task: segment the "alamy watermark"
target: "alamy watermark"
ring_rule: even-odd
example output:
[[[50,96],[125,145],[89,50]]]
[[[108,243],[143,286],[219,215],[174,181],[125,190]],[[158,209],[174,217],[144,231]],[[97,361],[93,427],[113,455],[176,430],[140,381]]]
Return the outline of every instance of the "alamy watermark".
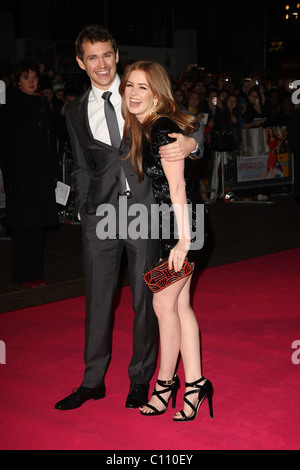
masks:
[[[5,365],[6,363],[6,345],[4,341],[0,340],[0,365]]]
[[[290,86],[291,90],[294,90],[291,98],[294,105],[296,105],[300,104],[300,88],[299,90],[300,84],[300,80],[296,80],[292,82],[291,81]]]
[[[204,204],[185,204],[183,208],[180,204],[175,204],[170,207],[168,204],[152,204],[149,215],[149,210],[145,205],[137,203],[131,204],[128,208],[128,198],[122,195],[119,199],[118,212],[112,204],[102,204],[97,208],[96,215],[100,217],[99,221],[96,228],[97,237],[102,240],[109,239],[130,239],[134,240],[141,239],[157,239],[165,240],[186,238],[191,240],[190,250],[198,250],[202,248],[204,243]]]
[[[295,350],[292,355],[291,359],[293,364],[295,365],[299,365],[300,363],[300,340],[295,340],[292,344],[292,349],[296,349]]]

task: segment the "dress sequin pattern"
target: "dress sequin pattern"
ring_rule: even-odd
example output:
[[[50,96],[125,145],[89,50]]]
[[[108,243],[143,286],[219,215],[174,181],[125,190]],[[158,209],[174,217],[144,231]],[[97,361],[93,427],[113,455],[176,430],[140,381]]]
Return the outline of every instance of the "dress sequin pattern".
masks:
[[[151,179],[153,192],[155,198],[158,205],[162,208],[160,220],[160,234],[161,258],[165,258],[169,256],[169,251],[177,244],[177,240],[174,228],[174,221],[168,181],[165,175],[161,162],[161,158],[159,154],[159,147],[167,144],[176,140],[169,137],[168,134],[173,133],[181,133],[180,128],[171,119],[162,117],[157,120],[152,126],[150,135],[151,139],[151,144],[143,134],[142,146],[143,156],[143,172]],[[200,194],[195,188],[195,184],[192,178],[192,167],[193,161],[189,158],[185,158],[185,175],[187,203],[191,209],[190,214],[190,228],[193,233],[196,233],[196,225],[197,221],[196,204],[203,204]],[[196,260],[199,254],[199,250],[189,250],[187,257],[191,262]],[[166,224],[162,222],[171,221]]]

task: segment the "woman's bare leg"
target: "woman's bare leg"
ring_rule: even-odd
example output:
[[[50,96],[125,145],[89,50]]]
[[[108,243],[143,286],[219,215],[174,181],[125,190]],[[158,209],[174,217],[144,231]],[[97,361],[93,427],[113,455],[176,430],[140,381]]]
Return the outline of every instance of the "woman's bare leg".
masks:
[[[199,380],[202,376],[201,354],[200,345],[200,334],[198,322],[190,303],[190,288],[191,278],[183,288],[178,299],[178,314],[180,319],[181,331],[181,342],[180,349],[185,375],[185,382],[191,383]],[[192,413],[192,409],[185,403],[183,409],[187,416]],[[189,396],[190,401],[195,404],[198,398],[197,394]],[[181,417],[180,412],[174,416],[180,418]],[[192,390],[191,388],[187,388],[186,391]],[[204,380],[200,385],[206,381]]]
[[[159,380],[167,381],[173,378],[177,363],[181,344],[181,326],[178,311],[178,299],[182,290],[189,280],[188,278],[184,278],[153,296],[153,304],[158,320],[160,339],[160,365],[158,375]],[[153,396],[149,403],[160,411],[164,408],[163,404],[157,397]],[[151,413],[153,411],[145,406],[140,411]],[[170,392],[161,395],[167,402],[170,395]],[[156,384],[156,388],[158,391],[163,388]]]

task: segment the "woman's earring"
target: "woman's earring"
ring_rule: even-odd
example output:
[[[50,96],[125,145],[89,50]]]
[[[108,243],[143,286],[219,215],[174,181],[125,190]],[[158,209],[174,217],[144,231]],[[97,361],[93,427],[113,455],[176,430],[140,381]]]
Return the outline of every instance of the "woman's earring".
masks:
[[[150,115],[154,114],[155,112],[156,114],[156,108],[158,104],[158,101],[154,101],[153,106],[153,107],[150,112]]]

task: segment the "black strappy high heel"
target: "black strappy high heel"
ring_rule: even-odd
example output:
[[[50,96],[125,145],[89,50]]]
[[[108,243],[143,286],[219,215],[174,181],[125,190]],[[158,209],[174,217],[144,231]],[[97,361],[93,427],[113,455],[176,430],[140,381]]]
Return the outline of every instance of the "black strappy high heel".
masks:
[[[151,409],[153,412],[145,412],[140,409],[140,413],[145,416],[155,416],[164,414],[168,407],[168,403],[172,397],[172,407],[175,408],[176,402],[177,393],[180,387],[179,379],[176,374],[171,380],[167,381],[157,380],[158,385],[165,388],[158,391],[155,388],[152,396],[156,396],[163,404],[164,406],[163,410],[158,410],[157,408],[150,404],[145,405],[146,407]],[[160,395],[171,392],[168,402]]]
[[[184,394],[184,400],[189,406],[192,410],[192,415],[187,416],[182,409],[179,413],[181,414],[182,418],[177,419],[174,415],[173,420],[176,422],[185,422],[194,420],[197,416],[199,408],[203,401],[207,398],[209,407],[210,417],[213,418],[213,408],[212,403],[213,389],[212,384],[209,380],[202,376],[200,379],[194,382],[190,383],[185,383],[186,388],[188,387],[192,387],[195,389],[189,391]],[[193,394],[198,394],[198,400],[195,405],[189,401],[187,397]],[[205,381],[203,385],[199,385],[200,382]]]

